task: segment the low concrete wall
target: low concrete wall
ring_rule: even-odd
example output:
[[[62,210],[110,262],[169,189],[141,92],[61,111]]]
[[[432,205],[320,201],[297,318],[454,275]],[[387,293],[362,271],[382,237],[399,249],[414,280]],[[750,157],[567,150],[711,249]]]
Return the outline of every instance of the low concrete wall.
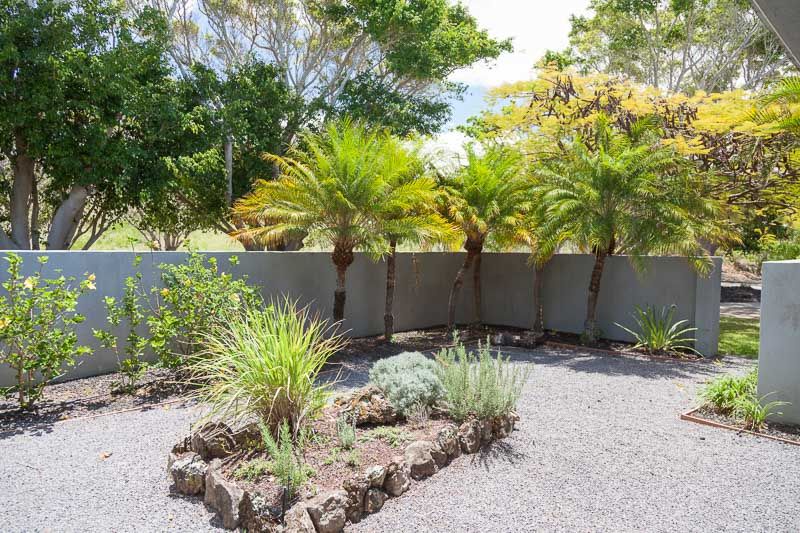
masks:
[[[783,412],[782,422],[800,424],[800,261],[764,262],[762,269],[761,320],[760,335],[758,395],[762,396],[769,394],[768,401],[776,400],[791,402],[779,410]]]
[[[647,274],[637,275],[625,257],[613,257],[608,260],[602,282],[599,303],[599,325],[608,339],[630,340],[629,335],[613,323],[619,322],[629,327],[634,325],[631,316],[634,305],[676,305],[678,316],[697,326],[697,349],[708,355],[716,354],[719,316],[720,263],[716,260],[714,273],[708,278],[698,277],[684,259],[668,257],[650,258]],[[250,282],[261,287],[265,298],[287,295],[311,306],[325,317],[331,317],[336,274],[327,252],[268,252],[226,253],[208,252],[205,256],[217,258],[221,269],[239,275],[247,275]],[[446,324],[448,295],[454,277],[464,258],[463,253],[399,253],[394,308],[396,330],[400,331]],[[134,273],[132,252],[55,252],[22,252],[25,272],[32,272],[38,267],[35,258],[42,254],[51,257],[45,268],[45,276],[53,275],[55,269],[61,269],[66,276],[80,277],[87,272],[97,274],[97,290],[83,297],[78,308],[87,318],[79,328],[79,342],[97,347],[91,331],[106,326],[103,300],[105,296],[121,297],[124,279]],[[488,324],[531,327],[533,311],[530,301],[535,277],[524,253],[486,253],[482,263],[482,320]],[[545,327],[570,332],[581,332],[585,315],[586,295],[593,257],[586,255],[557,255],[544,270],[543,304],[545,309]],[[347,299],[344,326],[353,337],[382,334],[385,287],[385,264],[372,262],[364,254],[358,254],[347,274]],[[93,356],[84,359],[67,377],[74,378],[115,371],[118,362],[112,353],[98,348]],[[158,264],[184,262],[188,254],[181,252],[142,253],[140,268],[146,286],[158,282]],[[474,321],[470,272],[458,301],[457,319],[460,324]],[[12,376],[9,367],[0,366],[0,386],[11,384]],[[239,258],[239,265],[229,265],[228,258],[233,255]]]

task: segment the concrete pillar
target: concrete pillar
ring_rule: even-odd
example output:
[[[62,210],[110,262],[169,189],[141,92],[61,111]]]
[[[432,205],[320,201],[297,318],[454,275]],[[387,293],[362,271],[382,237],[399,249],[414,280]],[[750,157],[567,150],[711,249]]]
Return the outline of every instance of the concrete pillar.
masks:
[[[800,261],[765,262],[762,267],[761,322],[759,358],[759,372],[758,393],[760,397],[769,394],[767,401],[777,400],[791,403],[779,409],[783,413],[780,422],[800,424]]]
[[[695,326],[697,330],[694,335],[695,339],[695,349],[706,357],[714,357],[718,352],[719,329],[722,258],[716,257],[712,259],[713,265],[712,272],[706,277],[698,275],[696,279],[695,300]]]

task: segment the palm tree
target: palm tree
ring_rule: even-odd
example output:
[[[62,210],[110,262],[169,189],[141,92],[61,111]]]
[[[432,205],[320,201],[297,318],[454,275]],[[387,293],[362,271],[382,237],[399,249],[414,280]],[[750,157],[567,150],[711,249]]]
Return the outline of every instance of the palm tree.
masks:
[[[757,109],[752,116],[756,122],[762,124],[770,124],[778,130],[788,132],[796,135],[800,134],[800,110],[798,106],[800,102],[800,77],[792,77],[781,79],[771,91],[759,98]]]
[[[638,270],[644,267],[644,254],[677,254],[687,256],[699,270],[707,270],[711,265],[699,241],[714,231],[715,204],[700,197],[684,160],[670,148],[663,147],[659,142],[658,131],[649,119],[639,119],[626,133],[618,130],[601,114],[594,123],[592,139],[578,137],[566,145],[563,154],[548,161],[538,171],[540,183],[535,187],[535,194],[540,200],[541,231],[540,254],[546,257],[567,241],[594,254],[595,258],[589,284],[584,339],[589,344],[597,341],[596,310],[604,266],[608,256],[626,252]]]
[[[486,147],[484,155],[479,155],[472,146],[467,147],[467,164],[451,178],[443,180],[439,201],[442,214],[462,231],[465,238],[463,246],[467,253],[465,260],[457,273],[450,292],[448,310],[448,329],[454,329],[456,302],[467,270],[473,267],[474,311],[477,322],[481,323],[481,286],[480,282],[481,254],[488,239],[497,237],[498,242],[518,229],[523,214],[529,205],[527,193],[529,187],[528,182],[522,174],[522,156],[517,152],[498,145]]]
[[[384,325],[384,337],[387,342],[391,341],[394,331],[393,303],[396,280],[396,262],[397,244],[402,243],[426,247],[436,243],[442,243],[451,246],[457,237],[457,230],[434,210],[437,188],[435,180],[426,175],[426,163],[416,150],[407,149],[398,139],[389,138],[382,153],[390,160],[384,165],[393,170],[387,174],[388,188],[379,209],[379,219],[382,231],[389,243],[389,252],[386,259],[387,267]]]
[[[304,132],[300,137],[298,145],[290,149],[285,158],[272,155],[265,156],[277,164],[283,175],[276,181],[258,180],[252,192],[235,203],[234,213],[251,227],[234,233],[238,238],[268,245],[306,234],[315,241],[332,246],[332,261],[336,270],[336,285],[333,310],[334,321],[343,321],[346,298],[346,271],[353,262],[355,249],[362,250],[377,258],[389,252],[389,243],[382,229],[380,216],[395,169],[392,155],[395,148],[385,132],[369,133],[362,124],[346,120],[327,124],[320,133]]]

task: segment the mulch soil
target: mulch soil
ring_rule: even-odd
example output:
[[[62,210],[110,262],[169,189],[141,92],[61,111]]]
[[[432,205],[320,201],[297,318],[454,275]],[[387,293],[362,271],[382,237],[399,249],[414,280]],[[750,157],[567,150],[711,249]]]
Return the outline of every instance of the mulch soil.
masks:
[[[758,433],[780,438],[796,442],[800,445],[800,426],[787,425],[771,422],[767,422]],[[692,413],[693,416],[714,422],[738,428],[745,429],[742,421],[732,416],[720,413],[707,404]]]

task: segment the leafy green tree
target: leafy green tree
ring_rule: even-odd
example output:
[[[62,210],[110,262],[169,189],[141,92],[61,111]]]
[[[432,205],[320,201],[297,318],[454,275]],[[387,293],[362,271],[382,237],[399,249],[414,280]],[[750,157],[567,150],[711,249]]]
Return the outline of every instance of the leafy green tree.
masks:
[[[391,156],[397,152],[394,143],[385,133],[370,133],[364,125],[348,121],[327,124],[319,134],[307,130],[301,136],[299,145],[290,149],[286,158],[270,156],[280,167],[282,175],[277,181],[258,181],[253,191],[234,204],[234,214],[250,226],[235,233],[241,240],[253,240],[266,245],[301,235],[333,247],[332,258],[337,274],[333,313],[335,321],[343,321],[346,297],[346,271],[353,262],[355,249],[366,251],[374,257],[380,257],[391,251],[381,218],[384,202],[395,173],[407,171],[402,165],[397,165]]]
[[[549,159],[537,172],[539,181],[535,188],[535,195],[540,199],[541,235],[546,236],[539,244],[539,253],[545,257],[567,241],[593,254],[595,259],[589,284],[584,338],[587,343],[595,343],[598,335],[596,312],[601,280],[607,258],[618,253],[627,254],[636,268],[644,268],[646,254],[676,254],[687,256],[699,270],[707,270],[710,264],[700,243],[709,233],[715,231],[716,204],[701,197],[683,158],[672,148],[661,146],[658,141],[659,132],[648,119],[639,119],[626,133],[616,129],[606,116],[599,115],[595,121],[592,137],[578,136],[566,145],[563,155]]]
[[[675,91],[721,91],[739,87],[759,89],[791,67],[780,43],[763,24],[747,0],[591,0],[589,16],[572,16],[569,55],[575,57],[575,63],[584,70],[627,75],[642,83]]]
[[[164,55],[164,20],[150,10],[135,19],[125,18],[118,3],[110,0],[72,2],[7,0],[0,3],[0,70],[0,154],[12,171],[7,226],[0,233],[0,248],[38,249],[42,243],[53,249],[68,248],[79,234],[107,226],[136,200],[137,192],[153,177],[148,173],[137,173],[143,133],[136,115],[152,106],[151,95],[169,70]]]
[[[436,181],[427,174],[426,163],[417,150],[407,148],[396,138],[388,137],[384,140],[383,153],[384,161],[380,167],[387,181],[385,193],[377,207],[380,230],[388,241],[389,250],[386,256],[387,270],[384,323],[385,327],[384,335],[387,342],[391,341],[394,331],[393,301],[396,282],[396,257],[398,244],[403,244],[426,247],[438,243],[453,247],[458,238],[458,230],[435,210],[437,187]]]
[[[519,229],[523,214],[529,207],[528,196],[529,184],[524,175],[523,161],[519,152],[496,145],[485,147],[485,153],[481,154],[472,146],[468,146],[466,164],[453,175],[442,180],[442,193],[439,197],[439,209],[443,216],[460,229],[465,239],[463,246],[467,253],[465,259],[456,276],[450,292],[448,310],[448,327],[452,329],[455,324],[456,303],[467,270],[473,268],[474,307],[477,321],[481,322],[481,287],[480,283],[481,253],[490,238],[501,242],[508,239],[508,235]]]

